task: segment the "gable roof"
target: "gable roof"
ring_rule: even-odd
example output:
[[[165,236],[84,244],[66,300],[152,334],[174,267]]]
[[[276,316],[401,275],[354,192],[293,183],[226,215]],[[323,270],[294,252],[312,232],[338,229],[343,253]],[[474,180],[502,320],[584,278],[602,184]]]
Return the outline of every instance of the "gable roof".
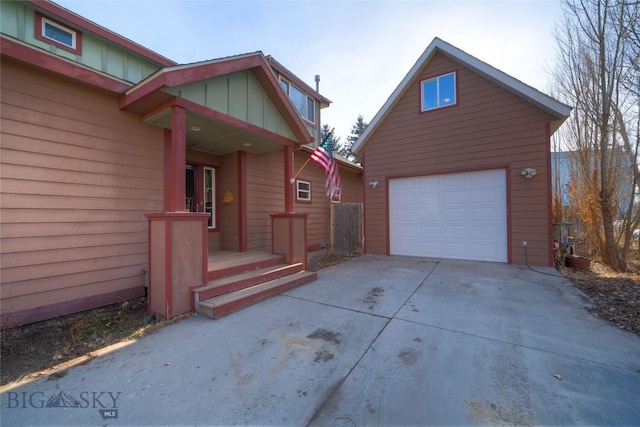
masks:
[[[444,41],[436,37],[432,41],[390,96],[382,107],[353,146],[352,151],[357,153],[363,148],[370,136],[384,119],[427,63],[439,52],[458,62],[533,104],[557,118],[556,125],[552,127],[552,131],[556,130],[565,119],[569,117],[572,108],[543,93]]]
[[[126,91],[120,98],[119,103],[120,108],[142,114],[159,105],[175,97],[161,89],[175,87],[219,76],[246,70],[252,70],[265,91],[278,110],[283,113],[283,118],[300,143],[307,144],[313,142],[313,137],[309,132],[297,111],[281,87],[262,52],[257,52],[238,55],[189,64],[178,65],[162,68]]]

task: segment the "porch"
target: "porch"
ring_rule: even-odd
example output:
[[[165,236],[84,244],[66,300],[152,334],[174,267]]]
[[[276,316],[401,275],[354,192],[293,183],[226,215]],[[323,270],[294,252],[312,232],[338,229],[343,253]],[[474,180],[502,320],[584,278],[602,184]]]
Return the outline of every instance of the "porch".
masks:
[[[192,288],[194,308],[199,314],[212,318],[218,318],[292,288],[316,279],[318,273],[305,271],[305,262],[287,262],[285,255],[274,254],[262,251],[235,252],[225,251],[216,251],[208,254],[208,264],[207,285]]]

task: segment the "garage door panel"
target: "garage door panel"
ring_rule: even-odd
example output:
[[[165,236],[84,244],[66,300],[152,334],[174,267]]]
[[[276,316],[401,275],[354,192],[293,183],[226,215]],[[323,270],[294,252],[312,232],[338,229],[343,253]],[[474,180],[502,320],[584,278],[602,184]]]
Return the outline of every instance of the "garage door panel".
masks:
[[[498,208],[494,207],[484,207],[478,208],[473,210],[473,221],[479,223],[489,222],[494,223],[499,222],[501,218],[502,214]]]
[[[434,176],[435,180],[433,181],[438,183],[440,188],[449,190],[457,188],[465,188],[467,185],[467,177],[463,174],[452,174],[450,175],[444,175]]]
[[[414,239],[418,230],[418,226],[416,225],[407,225],[403,226],[400,226],[394,227],[394,231],[396,235],[399,239],[404,239],[409,238]]]
[[[453,240],[460,240],[465,241],[467,234],[467,225],[461,225],[459,226],[444,226],[442,229],[442,238],[448,241]]]
[[[469,229],[469,236],[470,240],[477,240],[492,241],[497,243],[499,240],[499,232],[496,226],[475,226]]]
[[[444,223],[457,222],[466,222],[468,215],[468,209],[465,207],[458,208],[446,208],[442,210],[442,215],[443,215],[442,219]]]
[[[493,188],[489,189],[485,188],[481,188],[469,192],[469,203],[484,203],[495,204],[500,198],[497,189]]]
[[[471,245],[469,248],[469,253],[470,259],[478,260],[483,261],[495,261],[495,258],[500,255],[500,248],[496,245]]]
[[[415,193],[406,193],[402,194],[398,194],[397,197],[396,204],[400,207],[407,208],[411,208],[417,206],[415,195]]]
[[[389,212],[390,250],[391,254],[507,262],[507,244],[506,173],[504,169],[389,180]]]
[[[439,257],[442,250],[440,242],[428,241],[423,241],[418,244],[416,248],[419,253],[424,254],[420,256],[435,257]],[[410,255],[415,256],[416,251],[411,253],[405,253],[401,255]]]
[[[460,259],[465,259],[468,255],[467,244],[463,241],[459,242],[452,242],[446,243],[442,245],[443,251],[443,257],[449,258]]]
[[[440,223],[441,219],[442,211],[435,209],[422,209],[419,213],[418,219],[420,223]]]
[[[460,204],[465,204],[467,201],[467,191],[458,189],[454,189],[452,190],[444,191],[443,196],[443,201],[445,205]]]
[[[423,207],[436,206],[440,204],[440,191],[427,191],[423,190],[423,191],[419,193],[417,199],[418,205]]]
[[[438,225],[434,226],[419,226],[419,236],[420,240],[426,239],[427,240],[440,240],[442,236],[441,233],[441,227]]]

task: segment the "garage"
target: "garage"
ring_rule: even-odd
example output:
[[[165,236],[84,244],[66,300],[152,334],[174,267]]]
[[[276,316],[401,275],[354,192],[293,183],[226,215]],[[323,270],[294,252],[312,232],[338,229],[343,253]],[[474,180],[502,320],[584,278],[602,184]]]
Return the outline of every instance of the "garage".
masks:
[[[390,254],[414,256],[502,262],[508,262],[507,242],[506,173],[504,169],[497,169],[458,173],[393,179],[389,179],[389,222]]]

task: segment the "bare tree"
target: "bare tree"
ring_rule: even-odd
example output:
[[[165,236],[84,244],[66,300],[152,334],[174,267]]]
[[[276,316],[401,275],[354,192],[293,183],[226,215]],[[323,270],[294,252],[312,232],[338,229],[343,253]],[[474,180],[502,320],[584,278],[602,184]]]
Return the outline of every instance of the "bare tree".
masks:
[[[626,256],[634,229],[638,224],[636,189],[638,181],[638,91],[632,82],[640,76],[637,69],[637,39],[638,1],[611,0],[565,0],[565,21],[556,36],[559,51],[558,66],[555,74],[558,91],[567,103],[574,105],[573,115],[568,122],[569,128],[567,146],[573,151],[572,164],[572,200],[585,227],[586,239],[593,253],[608,265],[619,271],[626,270]]]

